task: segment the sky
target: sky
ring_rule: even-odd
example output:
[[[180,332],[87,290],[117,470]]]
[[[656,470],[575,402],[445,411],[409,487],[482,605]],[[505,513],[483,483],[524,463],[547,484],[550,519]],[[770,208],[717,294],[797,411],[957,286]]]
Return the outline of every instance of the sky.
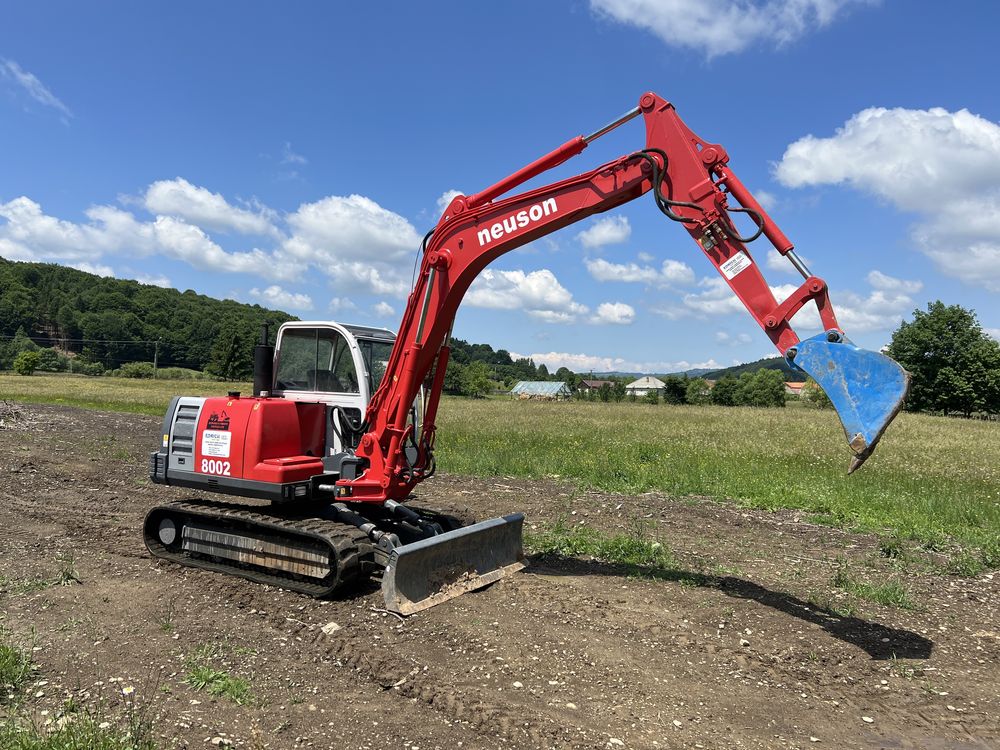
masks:
[[[1000,3],[970,0],[955,14],[928,0],[593,0],[339,3],[76,3],[43,1],[7,5],[0,33],[0,257],[43,262],[282,309],[300,318],[398,327],[420,241],[455,193],[473,194],[575,136],[592,132],[634,106],[646,90],[667,98],[698,136],[727,147],[731,166],[793,242],[814,273],[828,281],[841,326],[856,343],[877,350],[915,309],[935,300],[974,308],[988,333],[1000,339],[1000,112],[994,49]],[[658,372],[735,364],[775,353],[768,341],[684,230],[665,219],[648,195],[505,254],[480,275],[459,310],[453,335],[580,372],[612,370]],[[524,186],[531,189],[582,172],[645,146],[640,119],[591,144],[581,155]],[[748,247],[780,300],[801,278],[762,238]],[[801,337],[817,334],[818,317],[804,310],[793,322]]]

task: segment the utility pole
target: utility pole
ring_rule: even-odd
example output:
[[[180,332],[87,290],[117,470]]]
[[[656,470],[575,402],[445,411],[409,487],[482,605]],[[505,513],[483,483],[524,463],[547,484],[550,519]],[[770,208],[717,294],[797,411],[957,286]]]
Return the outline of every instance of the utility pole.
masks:
[[[158,362],[158,354],[160,339],[158,338],[155,342],[154,356],[153,365],[153,377],[155,380],[157,376]]]

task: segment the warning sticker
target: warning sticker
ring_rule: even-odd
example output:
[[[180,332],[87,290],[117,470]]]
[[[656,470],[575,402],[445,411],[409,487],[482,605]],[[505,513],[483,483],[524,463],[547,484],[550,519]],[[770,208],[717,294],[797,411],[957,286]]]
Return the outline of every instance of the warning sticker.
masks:
[[[227,431],[205,430],[202,433],[201,452],[203,456],[208,456],[226,458],[230,458],[231,433]]]
[[[745,252],[740,251],[719,266],[727,279],[731,280],[741,272],[752,265],[752,261]]]

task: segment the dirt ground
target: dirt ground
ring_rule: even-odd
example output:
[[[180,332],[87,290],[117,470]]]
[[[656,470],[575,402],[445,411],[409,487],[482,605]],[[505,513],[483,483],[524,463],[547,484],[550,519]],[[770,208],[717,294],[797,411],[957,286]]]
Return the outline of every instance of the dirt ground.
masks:
[[[421,486],[421,498],[461,500],[480,518],[522,510],[529,526],[562,518],[610,532],[625,531],[643,518],[678,558],[678,570],[660,579],[630,577],[615,566],[579,559],[535,559],[523,573],[404,620],[386,614],[374,584],[345,600],[314,600],[253,583],[152,560],[139,537],[144,513],[157,502],[191,495],[150,485],[145,460],[159,433],[159,419],[30,405],[0,428],[0,579],[5,579],[0,626],[33,643],[39,670],[30,686],[26,711],[53,716],[70,695],[85,704],[103,700],[119,712],[122,687],[151,720],[162,747],[475,749],[482,748],[1000,748],[1000,574],[961,579],[881,557],[876,538],[811,524],[793,512],[770,514],[698,499],[587,494],[561,482],[439,476]],[[902,575],[917,609],[889,608],[847,595],[832,584],[840,558],[862,577]],[[215,667],[250,680],[252,699],[243,706],[185,685],[186,659],[208,643]],[[23,581],[51,581],[69,568],[80,580],[33,589]]]

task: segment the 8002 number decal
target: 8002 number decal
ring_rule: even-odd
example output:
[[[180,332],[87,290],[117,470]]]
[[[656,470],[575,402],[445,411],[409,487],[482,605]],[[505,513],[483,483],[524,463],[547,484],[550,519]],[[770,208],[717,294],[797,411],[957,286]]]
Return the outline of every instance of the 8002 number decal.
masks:
[[[228,476],[231,474],[231,465],[229,461],[225,461],[210,459],[202,459],[201,464],[201,473],[215,474],[219,475]]]

